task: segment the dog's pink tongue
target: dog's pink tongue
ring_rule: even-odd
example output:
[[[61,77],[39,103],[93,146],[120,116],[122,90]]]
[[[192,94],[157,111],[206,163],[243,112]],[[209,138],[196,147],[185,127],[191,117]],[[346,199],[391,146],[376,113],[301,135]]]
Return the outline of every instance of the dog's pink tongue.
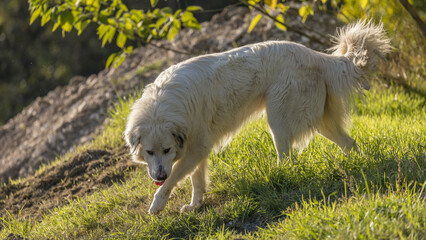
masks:
[[[164,181],[154,181],[157,186],[160,186],[164,184]]]

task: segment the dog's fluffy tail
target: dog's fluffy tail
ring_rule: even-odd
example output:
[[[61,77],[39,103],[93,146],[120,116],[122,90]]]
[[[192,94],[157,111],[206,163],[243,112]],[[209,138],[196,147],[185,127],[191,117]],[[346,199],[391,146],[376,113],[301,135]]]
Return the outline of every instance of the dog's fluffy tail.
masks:
[[[362,20],[348,25],[338,30],[336,35],[333,40],[336,45],[329,50],[333,51],[331,55],[340,56],[344,56],[354,63],[357,68],[361,70],[360,74],[363,78],[376,70],[379,59],[384,59],[385,54],[391,50],[390,41],[385,35],[385,32],[383,27],[383,23],[373,24],[372,21]]]
[[[332,55],[346,58],[347,60],[342,69],[337,68],[336,72],[332,72],[326,80],[327,94],[323,118],[320,128],[328,132],[338,132],[350,123],[349,113],[348,109],[354,93],[362,91],[364,89],[368,90],[370,86],[366,79],[369,75],[377,70],[377,65],[379,60],[384,58],[385,54],[391,50],[390,41],[385,35],[382,22],[376,25],[369,21],[364,20],[353,23],[339,29],[334,39],[335,46],[331,48]]]
[[[379,58],[384,59],[385,54],[391,50],[390,41],[385,35],[385,31],[381,22],[376,25],[371,22],[373,21],[361,20],[339,29],[336,35],[333,39],[335,46],[329,49],[333,51],[332,55],[344,56],[351,60],[356,66],[367,72],[374,71]]]

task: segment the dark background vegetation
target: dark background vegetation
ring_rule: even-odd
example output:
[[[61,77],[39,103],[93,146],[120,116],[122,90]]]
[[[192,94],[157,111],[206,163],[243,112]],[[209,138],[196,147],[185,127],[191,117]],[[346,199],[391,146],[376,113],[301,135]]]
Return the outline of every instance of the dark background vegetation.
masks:
[[[40,18],[30,26],[30,16],[27,0],[1,0],[0,5],[0,125],[21,111],[24,107],[32,102],[36,97],[45,95],[57,86],[66,85],[73,76],[80,75],[85,77],[97,73],[105,67],[106,60],[111,53],[119,50],[113,45],[106,45],[103,49],[96,33],[96,26],[91,26],[79,37],[74,30],[63,38],[61,30],[52,32],[53,23],[48,23],[45,27],[40,27]],[[183,8],[189,5],[200,5],[206,10],[196,16],[199,21],[206,21],[214,14],[220,12],[226,5],[235,4],[236,0],[231,1],[221,0],[210,1],[194,0],[172,0],[159,2],[158,7],[169,6],[173,8]],[[129,0],[124,2],[131,8],[144,9],[150,9],[149,0]]]
[[[0,4],[0,103],[0,124],[4,123],[21,110],[38,96],[42,96],[59,85],[65,85],[73,75],[87,76],[100,70],[105,66],[105,60],[110,52],[114,51],[113,46],[107,46],[102,49],[96,36],[96,30],[95,25],[81,36],[73,32],[64,38],[61,31],[52,32],[52,24],[41,28],[39,18],[33,25],[29,24],[30,16],[28,9],[28,4],[26,0],[3,0]]]

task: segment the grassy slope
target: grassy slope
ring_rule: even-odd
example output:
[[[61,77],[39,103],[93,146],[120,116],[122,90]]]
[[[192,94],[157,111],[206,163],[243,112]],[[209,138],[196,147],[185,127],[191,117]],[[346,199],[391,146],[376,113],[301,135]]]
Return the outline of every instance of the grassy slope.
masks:
[[[6,237],[11,233],[33,239],[48,238],[111,238],[134,239],[173,238],[271,238],[297,239],[352,238],[386,239],[393,238],[425,239],[426,207],[425,203],[426,157],[426,101],[424,96],[405,93],[401,88],[376,88],[368,93],[364,100],[357,100],[357,109],[353,111],[353,125],[350,131],[359,144],[364,154],[354,153],[345,156],[334,144],[317,135],[304,152],[294,154],[291,161],[277,164],[275,151],[264,118],[246,126],[227,148],[220,153],[210,155],[210,190],[205,196],[205,205],[196,213],[179,214],[180,206],[190,201],[190,182],[186,181],[176,190],[163,213],[158,216],[146,215],[156,187],[149,179],[143,167],[128,174],[126,181],[98,191],[54,210],[39,222],[12,216],[0,220],[4,227],[0,232],[0,237]],[[132,98],[128,101],[122,101],[112,113],[112,120],[105,131],[88,148],[109,148],[123,145],[122,134]]]

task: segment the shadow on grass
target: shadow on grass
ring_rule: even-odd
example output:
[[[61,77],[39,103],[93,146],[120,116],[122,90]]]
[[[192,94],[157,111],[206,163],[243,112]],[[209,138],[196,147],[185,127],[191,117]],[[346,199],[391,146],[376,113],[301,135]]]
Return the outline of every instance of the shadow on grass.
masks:
[[[403,186],[421,185],[426,181],[426,177],[424,173],[426,169],[426,147],[419,144],[411,153],[378,153],[371,156],[369,161],[361,161],[360,156],[353,157],[349,156],[338,160],[329,155],[323,162],[327,171],[312,171],[312,164],[308,164],[301,158],[295,166],[275,167],[268,176],[248,178],[237,178],[232,189],[229,189],[232,194],[224,190],[216,192],[216,197],[207,200],[204,207],[201,211],[212,208],[221,209],[220,205],[225,205],[228,200],[234,198],[241,200],[241,204],[250,204],[249,211],[235,211],[242,214],[238,216],[233,216],[232,220],[225,217],[217,223],[217,227],[224,226],[228,230],[241,234],[249,233],[254,234],[257,230],[275,222],[284,220],[296,204],[301,206],[302,202],[310,199],[329,203],[342,201],[369,193],[385,193],[402,190]]]

